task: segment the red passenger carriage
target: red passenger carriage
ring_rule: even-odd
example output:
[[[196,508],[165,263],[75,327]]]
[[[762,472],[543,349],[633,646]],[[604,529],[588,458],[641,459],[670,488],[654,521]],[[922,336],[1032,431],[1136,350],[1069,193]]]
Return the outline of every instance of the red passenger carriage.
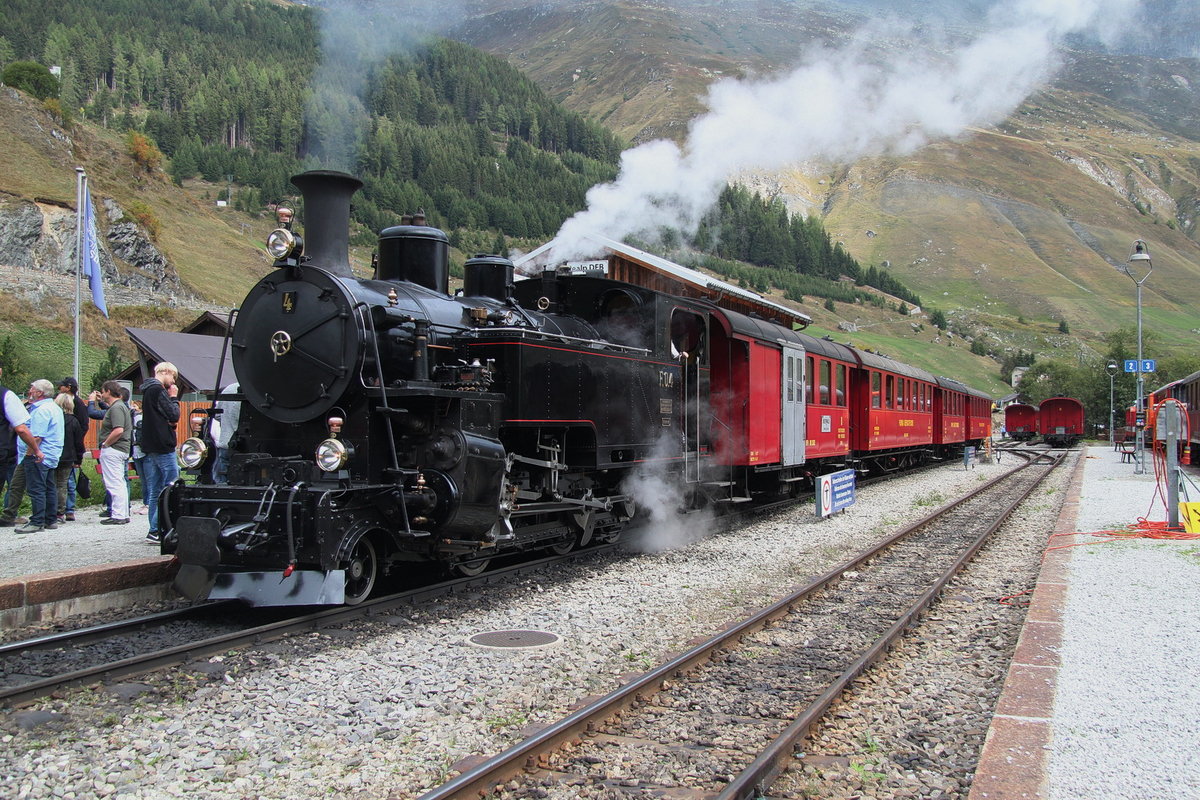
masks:
[[[932,374],[883,356],[863,351],[857,351],[860,365],[851,377],[851,449],[860,453],[861,460],[883,469],[895,469],[922,462],[928,457],[933,441],[935,378]]]
[[[1016,403],[1012,403],[1005,410],[1005,429],[1009,437],[1017,441],[1030,441],[1038,435],[1038,406]]]
[[[1084,411],[1082,403],[1074,398],[1064,397],[1054,397],[1043,401],[1039,408],[1039,428],[1044,440],[1053,446],[1069,447],[1076,443],[1084,434]]]

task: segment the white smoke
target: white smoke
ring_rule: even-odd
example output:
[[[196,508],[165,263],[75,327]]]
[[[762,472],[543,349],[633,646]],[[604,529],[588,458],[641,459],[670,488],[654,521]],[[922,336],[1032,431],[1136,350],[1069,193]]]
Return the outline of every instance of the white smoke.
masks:
[[[306,113],[309,153],[322,167],[355,172],[360,145],[370,118],[362,101],[366,79],[372,69],[392,55],[408,51],[430,36],[446,30],[463,18],[462,3],[457,0],[326,0],[318,11],[322,60],[314,75],[313,90]]]
[[[666,466],[672,458],[678,459],[680,452],[680,442],[677,436],[665,433],[656,443],[649,457],[623,482],[622,491],[634,499],[637,507],[636,520],[642,524],[624,546],[631,550],[646,553],[655,553],[682,547],[707,537],[713,530],[714,517],[709,511],[685,510],[684,487],[677,474],[673,474]]]
[[[624,152],[616,181],[591,188],[585,209],[563,223],[547,255],[550,263],[591,254],[582,236],[593,231],[617,240],[633,235],[652,241],[664,226],[692,232],[729,177],[749,169],[775,169],[806,160],[844,162],[870,155],[908,153],[933,140],[960,135],[969,127],[997,123],[1051,75],[1057,64],[1055,48],[1067,34],[1086,32],[1102,37],[1114,35],[1137,8],[1138,0],[1011,0],[992,7],[990,31],[943,54],[933,54],[926,39],[898,53],[895,24],[867,26],[850,44],[837,50],[815,49],[787,74],[748,80],[726,79],[711,85],[707,98],[708,112],[692,121],[684,146],[660,139]]]

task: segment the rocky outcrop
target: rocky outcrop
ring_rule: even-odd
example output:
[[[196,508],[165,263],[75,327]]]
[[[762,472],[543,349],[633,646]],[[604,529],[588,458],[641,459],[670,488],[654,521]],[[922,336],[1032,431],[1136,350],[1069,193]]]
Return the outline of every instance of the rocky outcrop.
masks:
[[[0,279],[0,286],[36,301],[49,295],[58,295],[62,286],[72,301],[76,262],[76,215],[74,210],[38,202],[11,199],[0,202]],[[100,261],[109,305],[138,305],[157,304],[200,308],[206,306],[181,281],[166,256],[157,249],[137,224],[126,219],[123,210],[110,198],[98,203],[97,227],[101,238]]]

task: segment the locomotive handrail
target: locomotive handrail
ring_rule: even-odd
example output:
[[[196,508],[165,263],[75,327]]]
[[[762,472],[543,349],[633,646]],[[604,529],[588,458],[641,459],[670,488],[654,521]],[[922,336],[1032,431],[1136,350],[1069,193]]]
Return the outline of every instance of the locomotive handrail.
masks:
[[[375,327],[373,316],[365,310],[367,306],[360,304],[358,308],[360,318],[364,327],[370,326],[370,336],[379,387],[382,389],[386,386],[379,349],[377,329]],[[388,396],[386,391],[380,391],[379,396],[383,411],[384,421],[387,431],[387,440],[392,468],[398,475],[401,470],[398,453],[395,441],[395,434],[392,417],[388,403]],[[400,508],[404,533],[410,536],[413,532],[406,503],[400,502]],[[360,372],[360,382],[365,383]],[[290,516],[289,518],[289,536],[290,534]]]
[[[517,327],[496,327],[484,329],[474,329],[463,334],[477,338],[482,338],[486,335],[492,337],[499,335],[514,336],[521,338],[538,338],[563,342],[590,345],[602,344],[606,347],[631,353],[650,355],[652,349],[621,344],[599,339],[588,339],[561,334],[550,333],[540,330],[533,330]]]

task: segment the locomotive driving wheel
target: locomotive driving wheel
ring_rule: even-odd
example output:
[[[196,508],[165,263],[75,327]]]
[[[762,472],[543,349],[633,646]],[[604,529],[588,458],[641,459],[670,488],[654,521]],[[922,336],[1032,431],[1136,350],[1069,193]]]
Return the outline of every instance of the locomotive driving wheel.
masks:
[[[367,536],[363,536],[355,545],[350,555],[349,562],[346,567],[346,577],[344,601],[347,605],[356,605],[362,603],[369,595],[375,586],[379,569],[379,563],[375,547]]]
[[[459,575],[465,577],[474,577],[480,575],[489,568],[491,559],[487,558],[466,562],[460,562],[453,564],[452,570]]]
[[[565,539],[548,546],[547,550],[556,555],[565,555],[575,549],[577,545],[578,539],[577,535],[572,535]]]

